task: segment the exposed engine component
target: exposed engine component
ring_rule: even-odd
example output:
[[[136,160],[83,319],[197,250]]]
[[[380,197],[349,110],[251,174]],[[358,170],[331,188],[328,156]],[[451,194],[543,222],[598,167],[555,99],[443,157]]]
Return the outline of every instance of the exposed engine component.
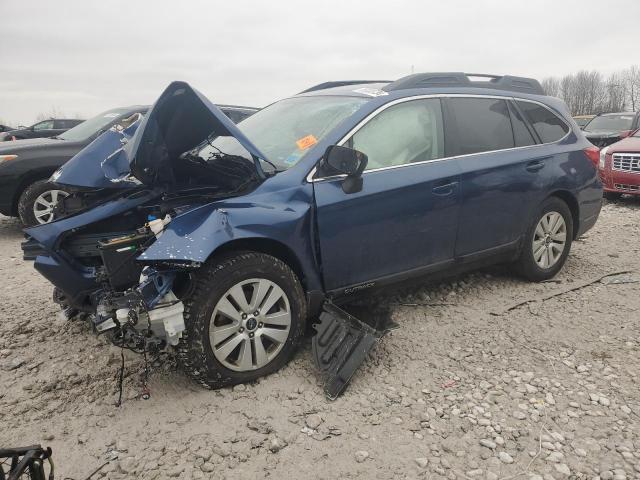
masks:
[[[141,333],[150,341],[160,341],[173,346],[177,345],[185,328],[183,315],[184,307],[182,303],[171,290],[175,276],[175,272],[160,272],[147,266],[142,272],[139,285],[122,293],[108,292],[101,297],[97,306],[94,325],[99,334],[112,330],[127,327]]]

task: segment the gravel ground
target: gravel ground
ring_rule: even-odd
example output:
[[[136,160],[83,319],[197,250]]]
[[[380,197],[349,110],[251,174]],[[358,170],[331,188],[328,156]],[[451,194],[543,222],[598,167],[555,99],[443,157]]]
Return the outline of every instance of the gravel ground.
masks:
[[[120,351],[94,335],[83,322],[61,320],[51,299],[51,288],[20,255],[20,224],[0,216],[0,274],[4,278],[0,307],[0,446],[40,443],[52,446],[60,478],[83,479],[107,461],[95,478],[320,478],[410,478],[533,479],[592,478],[610,480],[640,478],[640,294],[640,200],[627,199],[604,206],[598,225],[576,242],[564,271],[552,282],[528,285],[501,269],[489,269],[375,300],[390,307],[400,328],[385,337],[358,372],[344,395],[333,403],[325,400],[308,343],[284,370],[254,384],[212,392],[197,387],[166,361],[154,369],[149,383],[151,399],[141,400],[141,359],[127,354],[124,405],[115,408]],[[611,272],[631,272],[597,281]],[[529,303],[510,309],[515,304],[530,299]]]

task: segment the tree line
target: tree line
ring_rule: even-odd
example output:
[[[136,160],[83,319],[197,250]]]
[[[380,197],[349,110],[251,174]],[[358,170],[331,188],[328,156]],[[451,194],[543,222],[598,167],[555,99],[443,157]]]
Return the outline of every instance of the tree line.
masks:
[[[548,95],[561,98],[567,105],[572,115],[583,115],[627,111],[636,111],[640,106],[640,66],[634,65],[627,69],[618,71],[606,76],[595,70],[583,70],[561,77],[546,77],[541,82],[543,88]]]

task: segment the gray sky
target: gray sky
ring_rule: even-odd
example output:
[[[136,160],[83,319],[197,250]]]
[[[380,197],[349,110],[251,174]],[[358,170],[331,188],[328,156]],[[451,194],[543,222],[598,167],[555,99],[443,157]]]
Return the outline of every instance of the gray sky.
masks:
[[[0,0],[0,119],[13,124],[32,124],[38,114],[51,112],[87,118],[112,107],[153,102],[171,80],[186,80],[215,102],[262,106],[323,81],[345,79],[395,79],[414,71],[460,71],[541,77],[568,73],[582,69],[597,69],[606,74],[638,62],[640,0],[488,0],[334,1],[280,0],[271,2],[164,0],[32,0],[18,1]]]

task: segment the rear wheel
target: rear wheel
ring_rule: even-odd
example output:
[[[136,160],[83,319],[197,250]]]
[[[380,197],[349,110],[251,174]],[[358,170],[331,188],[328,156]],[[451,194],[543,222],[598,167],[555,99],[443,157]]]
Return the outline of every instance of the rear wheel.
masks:
[[[523,248],[519,258],[516,263],[516,267],[519,273],[530,281],[541,281],[549,279],[556,275],[564,264],[569,253],[573,237],[573,219],[570,211],[566,203],[557,197],[550,197],[542,203],[527,231]]]
[[[31,226],[49,223],[55,219],[55,208],[60,201],[70,194],[61,187],[46,180],[40,180],[31,184],[24,190],[19,199],[18,206],[18,213],[20,218],[25,226]]]
[[[306,304],[303,291],[297,276],[285,263],[271,256],[254,252],[246,252],[212,262],[198,272],[194,293],[185,303],[185,320],[186,328],[178,348],[180,360],[186,372],[197,381],[208,388],[217,388],[250,381],[274,372],[286,364],[293,354],[304,331],[306,318]]]

